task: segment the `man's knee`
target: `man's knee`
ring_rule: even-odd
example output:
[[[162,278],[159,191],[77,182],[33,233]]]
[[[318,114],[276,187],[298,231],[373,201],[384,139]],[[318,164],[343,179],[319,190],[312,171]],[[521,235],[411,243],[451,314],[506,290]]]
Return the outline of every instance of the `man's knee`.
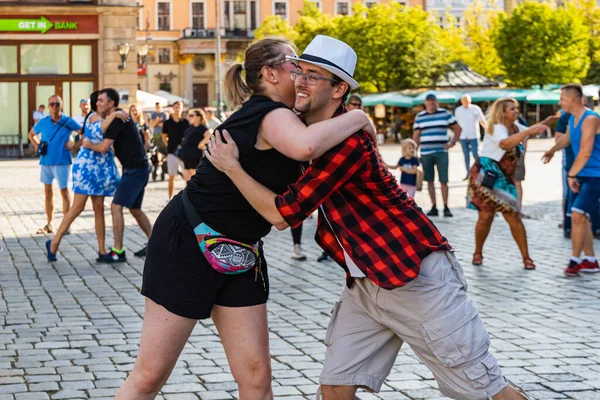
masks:
[[[234,377],[241,388],[248,389],[255,391],[268,391],[271,385],[272,379],[272,373],[270,360],[260,360],[256,359],[245,363],[243,371],[234,374]]]
[[[111,213],[114,215],[122,215],[123,213],[123,206],[121,205],[115,204],[114,201],[111,205]]]
[[[585,214],[573,211],[571,217],[572,224],[579,225],[583,225],[588,223],[588,219]]]
[[[44,187],[44,192],[46,196],[46,197],[54,195],[53,194],[53,189],[52,185],[45,184]]]
[[[136,391],[136,392],[149,395],[153,394],[156,395],[169,378],[170,372],[155,368],[146,368],[135,368],[128,379],[131,379]]]

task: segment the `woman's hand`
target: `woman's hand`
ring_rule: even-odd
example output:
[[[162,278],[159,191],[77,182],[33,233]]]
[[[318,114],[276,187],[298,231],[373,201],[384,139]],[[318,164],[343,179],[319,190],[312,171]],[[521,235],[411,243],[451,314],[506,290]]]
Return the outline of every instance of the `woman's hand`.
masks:
[[[128,114],[124,111],[115,111],[111,116],[114,118],[112,119],[116,118],[120,119],[123,122],[127,122],[130,118]]]
[[[543,123],[539,123],[534,125],[527,129],[528,133],[528,136],[537,136],[537,135],[545,132],[549,128]]]
[[[238,160],[239,158],[239,151],[233,139],[226,130],[222,130],[222,135],[225,141],[225,143],[221,138],[221,134],[219,131],[215,130],[207,146],[207,149],[204,153],[206,158],[220,171],[229,174],[241,167]]]

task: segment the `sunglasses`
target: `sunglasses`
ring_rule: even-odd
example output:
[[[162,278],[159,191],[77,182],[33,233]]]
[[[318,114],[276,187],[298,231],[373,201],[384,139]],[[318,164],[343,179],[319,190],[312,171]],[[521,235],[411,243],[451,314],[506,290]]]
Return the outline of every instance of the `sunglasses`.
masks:
[[[187,116],[190,118],[199,116],[200,115],[192,114],[188,114]]]
[[[361,103],[351,102],[349,104],[354,106],[361,107]]]
[[[57,106],[61,106],[61,102],[50,102],[47,104],[51,107]]]

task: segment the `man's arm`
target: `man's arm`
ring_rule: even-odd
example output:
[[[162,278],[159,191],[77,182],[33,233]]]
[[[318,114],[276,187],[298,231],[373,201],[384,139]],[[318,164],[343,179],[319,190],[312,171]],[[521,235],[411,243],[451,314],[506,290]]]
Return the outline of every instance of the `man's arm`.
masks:
[[[453,138],[447,146],[449,147],[447,148],[453,147],[460,139],[460,137],[462,132],[462,128],[456,121],[454,124],[450,126],[450,128],[453,132],[454,134]]]
[[[36,152],[39,144],[39,140],[34,130],[34,128],[32,128],[28,134],[28,137],[30,141],[33,145],[34,147],[34,149]]]
[[[419,129],[414,129],[413,134],[413,139],[417,144],[417,146],[420,146],[420,140],[421,130]]]
[[[542,161],[546,164],[550,162],[554,155],[556,151],[562,150],[570,145],[570,133],[567,127],[567,132],[563,134],[558,138],[556,140],[555,145],[542,156]]]
[[[325,154],[312,164],[296,183],[289,185],[289,190],[280,197],[257,182],[244,171],[239,163],[237,147],[228,132],[223,130],[223,136],[227,144],[223,143],[219,134],[214,134],[208,145],[208,150],[205,154],[209,161],[228,176],[252,206],[268,221],[274,225],[277,229],[282,230],[289,226],[296,227],[316,209],[334,192],[365,164],[364,148],[358,136],[354,135]]]

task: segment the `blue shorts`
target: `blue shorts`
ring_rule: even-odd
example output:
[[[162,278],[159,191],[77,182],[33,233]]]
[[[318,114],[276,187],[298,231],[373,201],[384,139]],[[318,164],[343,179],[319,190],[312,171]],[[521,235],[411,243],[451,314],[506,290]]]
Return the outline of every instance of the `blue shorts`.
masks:
[[[68,188],[68,184],[70,180],[71,172],[71,165],[67,164],[68,165],[41,165],[40,181],[44,184],[52,185],[54,179],[56,179],[60,189],[64,189]]]
[[[580,184],[580,188],[579,193],[573,193],[572,200],[570,204],[570,208],[571,213],[576,212],[590,217],[591,214],[597,213],[600,206],[600,178],[592,177],[577,177]]]
[[[145,188],[148,182],[148,177],[150,171],[148,166],[143,168],[127,169],[123,169],[121,179],[114,194],[113,203],[129,209],[141,209]]]

